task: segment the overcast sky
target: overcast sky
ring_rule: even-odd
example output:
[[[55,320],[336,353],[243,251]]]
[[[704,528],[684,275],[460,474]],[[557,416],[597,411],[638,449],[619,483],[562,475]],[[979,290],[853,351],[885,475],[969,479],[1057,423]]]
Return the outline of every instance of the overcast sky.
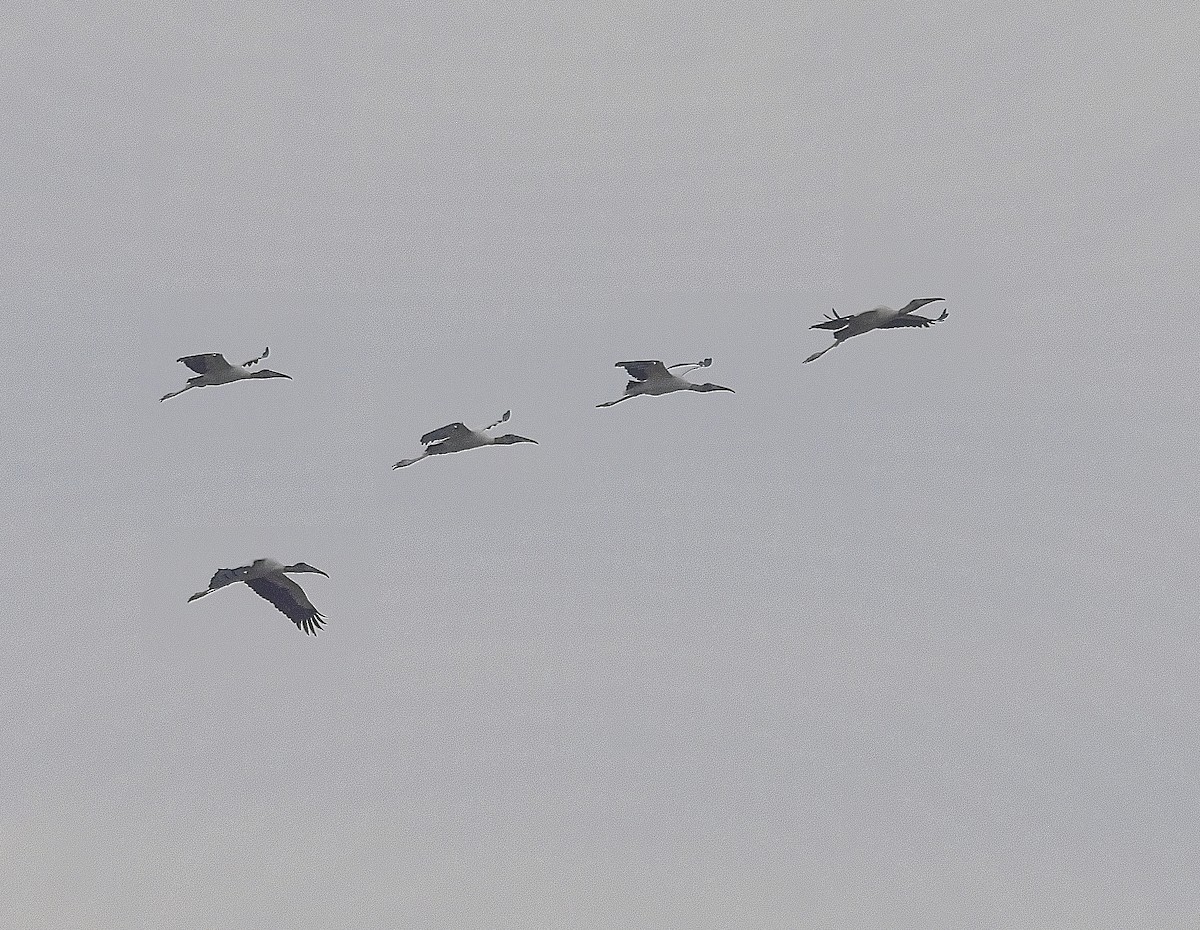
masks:
[[[1194,928],[1200,912],[1200,650],[1196,624],[1198,255],[1196,12],[1194,4],[918,3],[848,10],[839,3],[513,2],[55,5],[10,11],[0,34],[0,176],[6,407],[0,589],[7,611],[0,661],[0,928],[269,928]],[[315,564],[331,575],[300,578],[329,625],[314,640],[241,585],[188,605],[215,570],[263,556]],[[844,312],[944,296],[950,320],[932,329],[872,333],[801,367],[830,337],[806,328],[832,306]],[[738,391],[593,406],[620,393],[622,359],[711,357],[706,377]],[[510,429],[540,441],[391,468],[427,430],[455,420],[483,426],[511,408]],[[159,405],[189,375],[175,358],[204,351],[251,359],[267,345],[282,379],[194,391]]]

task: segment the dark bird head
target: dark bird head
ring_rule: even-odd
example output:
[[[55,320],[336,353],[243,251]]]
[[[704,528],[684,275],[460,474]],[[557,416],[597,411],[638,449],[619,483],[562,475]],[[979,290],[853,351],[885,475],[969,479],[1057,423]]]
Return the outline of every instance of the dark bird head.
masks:
[[[535,440],[513,434],[506,434],[495,437],[494,444],[512,444],[524,442],[538,444]]]
[[[307,563],[302,562],[285,567],[284,571],[296,573],[308,572],[321,574],[326,577],[330,577],[325,572]]]
[[[691,385],[690,390],[700,392],[706,392],[721,391],[734,392],[733,389],[713,383],[703,383]]]
[[[291,376],[268,369],[261,369],[254,372],[249,377],[256,378],[284,378],[291,379]]]

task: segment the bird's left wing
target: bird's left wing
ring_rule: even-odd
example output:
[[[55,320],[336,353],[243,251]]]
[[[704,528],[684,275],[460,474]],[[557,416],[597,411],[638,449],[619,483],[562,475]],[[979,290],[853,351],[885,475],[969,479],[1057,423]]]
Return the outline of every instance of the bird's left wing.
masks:
[[[636,381],[645,381],[660,378],[665,378],[670,375],[662,360],[636,360],[616,363],[614,367],[623,367],[632,379]]]
[[[911,313],[930,303],[940,301],[945,299],[938,297],[932,297],[928,298],[920,298],[912,300],[907,304],[901,308],[897,315],[901,316]]]
[[[183,357],[176,360],[184,363],[188,368],[200,374],[204,374],[220,369],[232,367],[221,353],[207,353]]]
[[[942,316],[930,319],[929,317],[914,317],[911,313],[901,317],[892,317],[887,323],[880,323],[880,329],[894,329],[900,326],[920,326],[920,328],[940,323],[950,315],[948,311],[942,310]]]
[[[248,569],[244,566],[231,569],[219,569],[212,577],[206,590],[194,594],[188,598],[189,602],[195,600],[223,587],[244,580]]]
[[[429,432],[420,438],[421,445],[427,445],[444,440],[458,433],[468,429],[463,422],[455,422]]]
[[[298,583],[282,574],[275,573],[264,577],[253,578],[246,582],[249,587],[274,606],[305,633],[315,635],[323,626],[325,617],[315,609]]]
[[[937,318],[927,318],[919,315],[907,314],[895,317],[881,324],[879,328],[917,327],[922,328],[927,327],[944,320],[948,317],[948,310],[944,310]]]

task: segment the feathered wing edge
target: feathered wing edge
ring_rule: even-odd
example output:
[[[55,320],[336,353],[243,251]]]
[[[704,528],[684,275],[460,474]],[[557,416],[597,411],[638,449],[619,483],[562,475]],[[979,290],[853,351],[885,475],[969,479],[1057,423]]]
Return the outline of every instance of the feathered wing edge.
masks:
[[[230,584],[242,581],[247,571],[246,566],[230,569],[226,568],[220,569],[215,573],[210,580],[208,588],[190,596],[187,601],[191,602]]]
[[[191,370],[202,375],[218,369],[222,369],[232,367],[221,353],[203,353],[195,355],[180,357],[177,361],[182,363]]]
[[[902,315],[894,318],[881,325],[880,328],[916,327],[923,328],[933,325],[944,320],[948,317],[948,310],[943,310],[941,314],[935,318],[927,318],[922,316],[911,314]]]
[[[468,428],[461,422],[455,422],[433,430],[423,435],[420,439],[420,443],[426,446],[439,441],[446,439],[460,431]]]
[[[936,297],[928,297],[924,298],[917,298],[910,301],[900,309],[899,314],[904,315],[912,313],[930,303],[936,302],[944,300],[944,298]]]
[[[293,580],[284,576],[272,576],[252,579],[245,583],[256,593],[274,606],[306,634],[316,635],[317,631],[323,628],[326,617],[313,606],[300,586]]]
[[[644,381],[657,377],[664,377],[669,373],[664,363],[660,360],[634,360],[615,363],[614,367],[624,368],[630,377],[637,381]]]

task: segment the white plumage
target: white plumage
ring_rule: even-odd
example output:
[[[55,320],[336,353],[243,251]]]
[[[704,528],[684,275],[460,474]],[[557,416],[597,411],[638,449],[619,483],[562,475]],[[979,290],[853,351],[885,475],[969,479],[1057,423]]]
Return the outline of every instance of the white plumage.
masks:
[[[720,391],[733,392],[733,389],[712,383],[693,383],[672,372],[672,368],[683,368],[690,370],[709,367],[712,363],[712,357],[696,363],[678,363],[667,367],[661,360],[641,360],[618,362],[614,367],[624,368],[631,378],[622,396],[614,400],[601,403],[596,407],[608,407],[637,396],[656,396],[681,391],[707,392]]]
[[[160,402],[194,388],[226,384],[241,380],[271,378],[284,378],[291,379],[289,375],[266,369],[250,370],[253,366],[269,355],[269,347],[261,355],[240,365],[234,365],[228,362],[222,354],[210,353],[181,357],[177,361],[183,363],[190,369],[198,373],[196,377],[189,378],[184,388],[167,394],[160,398]]]
[[[323,626],[325,618],[312,604],[299,584],[287,577],[286,573],[312,572],[328,576],[325,572],[304,562],[288,565],[266,558],[254,560],[251,564],[231,569],[220,569],[212,576],[208,588],[189,597],[189,603],[230,584],[242,582],[273,605],[306,634],[315,635]]]

